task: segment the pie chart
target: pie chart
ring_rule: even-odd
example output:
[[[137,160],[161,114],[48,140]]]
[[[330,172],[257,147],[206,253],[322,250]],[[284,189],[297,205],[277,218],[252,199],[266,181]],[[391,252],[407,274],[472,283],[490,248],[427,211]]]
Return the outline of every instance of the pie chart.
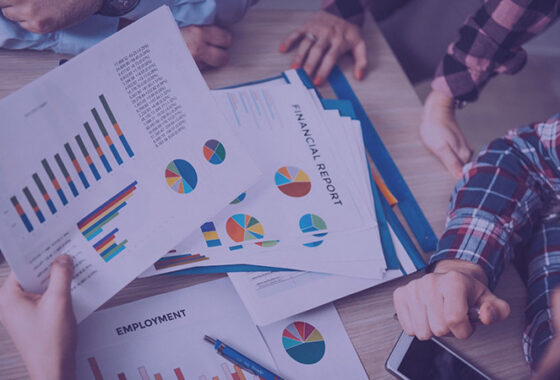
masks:
[[[216,165],[220,164],[226,159],[226,152],[225,148],[222,143],[217,140],[211,139],[204,144],[203,151],[204,156],[209,163]]]
[[[326,230],[327,228],[326,222],[320,217],[314,214],[305,214],[300,218],[299,223],[300,230],[305,234],[311,234],[316,237],[322,237],[328,234],[324,232],[315,233],[313,232]],[[322,240],[315,241],[303,244],[305,246],[310,247],[314,247],[319,246],[324,241]]]
[[[243,201],[246,197],[247,192],[244,192],[242,193],[232,201],[229,203],[232,205],[237,204]]]
[[[186,194],[192,192],[197,185],[198,179],[196,171],[190,163],[181,159],[175,159],[166,167],[165,175],[167,183],[171,189],[180,194]]]
[[[252,240],[262,239],[264,235],[264,230],[262,224],[255,218],[246,214],[235,214],[228,219],[226,223],[226,231],[232,240],[236,242],[240,242]]]
[[[281,192],[292,197],[302,197],[308,194],[311,189],[311,183],[307,174],[302,170],[296,167],[290,166],[284,166],[275,173],[275,183]]]
[[[320,361],[324,357],[326,345],[325,341],[320,332],[312,325],[306,322],[296,321],[286,327],[283,332],[282,337],[283,346],[289,356],[296,361],[302,364],[314,364]]]

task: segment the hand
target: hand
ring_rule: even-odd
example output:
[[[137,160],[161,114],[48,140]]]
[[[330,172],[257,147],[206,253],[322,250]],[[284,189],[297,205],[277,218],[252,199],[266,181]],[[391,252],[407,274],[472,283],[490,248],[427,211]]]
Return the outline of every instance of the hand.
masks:
[[[435,154],[449,171],[458,179],[461,177],[462,167],[471,159],[473,152],[457,123],[454,112],[453,99],[437,91],[432,91],[426,100],[424,107],[422,122],[420,126],[420,133],[425,145]]]
[[[280,52],[285,53],[298,46],[291,68],[303,68],[310,77],[314,78],[314,85],[321,85],[326,79],[339,58],[351,50],[355,61],[353,74],[356,79],[361,80],[368,63],[366,44],[361,34],[359,27],[341,18],[321,10],[316,14],[302,27],[288,35],[280,46]],[[314,36],[315,40],[309,36]]]
[[[557,288],[552,295],[551,303],[553,328],[555,332],[555,336],[549,344],[545,354],[538,366],[538,368],[533,380],[557,380],[560,372],[560,288]]]
[[[72,307],[70,292],[70,286],[73,274],[73,262],[69,255],[61,255],[52,263],[48,288],[43,295],[24,292],[12,271],[0,290],[0,322],[11,337],[22,356],[29,372],[30,377],[35,380],[75,380],[75,370],[76,322]]]
[[[232,34],[228,31],[222,28],[215,26],[197,26],[193,25],[181,28],[181,33],[196,63],[201,70],[209,66],[218,67],[225,65],[229,58],[228,50],[232,43]]]
[[[103,0],[0,0],[0,8],[5,18],[17,22],[22,28],[34,33],[45,34],[60,30],[79,23],[89,16],[95,13],[101,8]]]
[[[451,333],[456,337],[462,339],[469,337],[474,331],[468,316],[470,308],[478,308],[480,321],[486,325],[506,319],[510,312],[510,307],[506,302],[496,297],[487,287],[487,279],[485,274],[479,266],[473,263],[456,260],[443,260],[437,264],[434,272],[412,281],[406,285],[395,290],[394,295],[394,305],[397,312],[399,321],[404,331],[411,336],[415,335],[419,340],[426,340],[434,336],[443,336]]]

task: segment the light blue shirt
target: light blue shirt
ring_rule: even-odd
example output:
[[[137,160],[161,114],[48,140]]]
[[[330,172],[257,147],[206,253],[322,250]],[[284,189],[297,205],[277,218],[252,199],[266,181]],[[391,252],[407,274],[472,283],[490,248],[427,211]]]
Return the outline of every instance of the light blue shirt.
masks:
[[[92,15],[78,25],[48,34],[37,34],[29,32],[22,28],[16,23],[6,19],[0,15],[0,47],[8,49],[18,49],[51,50],[59,53],[70,54],[77,54],[99,42],[117,31],[119,21],[119,17],[109,17],[97,15]],[[254,4],[257,0],[141,0],[138,6],[131,12],[123,17],[130,19],[138,19],[164,4],[169,6],[179,27],[190,25],[206,25],[213,24],[223,26],[230,25],[241,20],[250,6]]]

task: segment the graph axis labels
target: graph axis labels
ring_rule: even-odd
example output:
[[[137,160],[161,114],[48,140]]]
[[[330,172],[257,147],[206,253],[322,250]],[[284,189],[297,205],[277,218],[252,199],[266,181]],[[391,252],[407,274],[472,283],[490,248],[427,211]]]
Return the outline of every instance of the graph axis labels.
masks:
[[[302,170],[293,166],[284,166],[277,170],[274,177],[274,180],[277,187],[282,193],[288,196],[296,198],[302,197],[308,194],[311,190],[311,182],[309,176]]]
[[[226,150],[224,146],[220,141],[213,139],[206,141],[203,147],[203,153],[206,160],[210,163],[214,165],[218,165],[224,162],[226,158]]]
[[[180,194],[187,194],[193,191],[196,187],[198,183],[198,176],[195,169],[188,161],[181,159],[176,159],[169,163],[165,171],[165,178],[168,186],[174,191]]]

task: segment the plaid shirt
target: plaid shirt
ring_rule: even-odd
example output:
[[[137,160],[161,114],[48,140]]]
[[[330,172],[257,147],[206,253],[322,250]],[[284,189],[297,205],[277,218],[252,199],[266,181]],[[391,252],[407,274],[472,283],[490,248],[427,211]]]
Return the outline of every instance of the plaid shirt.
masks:
[[[479,155],[475,161],[465,166],[462,179],[458,182],[451,200],[445,231],[439,242],[437,253],[432,256],[431,263],[446,259],[459,259],[478,264],[485,272],[489,280],[490,289],[494,288],[506,264],[513,260],[527,285],[529,302],[526,311],[526,328],[524,338],[524,347],[527,360],[534,367],[552,336],[552,323],[550,319],[550,291],[560,285],[560,114],[543,123],[538,123],[512,131],[504,137],[493,141]]]
[[[520,47],[526,42],[543,31],[560,16],[560,0],[485,0],[480,9],[466,21],[459,31],[459,39],[450,45],[438,67],[432,85],[433,89],[444,93],[460,102],[471,102],[476,100],[481,90],[489,79],[499,74],[514,74],[523,68],[527,60],[527,53]],[[362,24],[365,12],[376,0],[328,0],[324,2],[323,9],[357,24]]]

